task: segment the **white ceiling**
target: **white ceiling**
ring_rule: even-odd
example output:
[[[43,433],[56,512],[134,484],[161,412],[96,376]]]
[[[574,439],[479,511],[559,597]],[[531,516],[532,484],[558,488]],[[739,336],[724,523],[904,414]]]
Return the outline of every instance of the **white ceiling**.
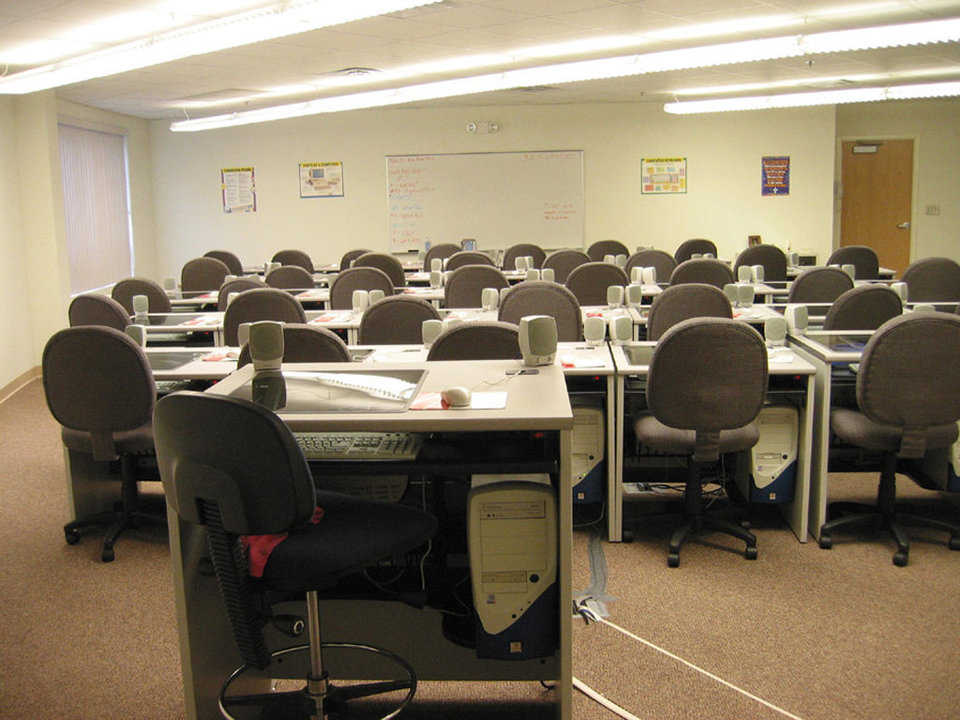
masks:
[[[385,69],[470,54],[496,52],[566,41],[792,13],[807,17],[805,25],[758,33],[730,33],[691,40],[651,43],[598,54],[567,55],[548,62],[688,47],[746,39],[960,16],[960,0],[446,0],[439,4],[178,61],[58,88],[58,95],[74,102],[145,118],[200,117],[335,94],[330,91],[262,98],[251,97],[279,86],[309,83],[351,67]],[[816,78],[833,77],[832,87],[856,86],[846,78],[867,73],[922,72],[921,82],[960,79],[960,43],[933,45],[788,59],[483,94],[433,101],[421,105],[475,105],[584,102],[662,102],[674,99],[673,92],[682,88],[791,80],[817,88]],[[194,22],[264,4],[263,0],[0,0],[0,74],[16,72],[43,63],[24,60],[23,51],[43,41],[66,49],[79,40],[91,50],[135,38],[130,12],[167,10],[154,16],[153,32],[164,22]],[[243,98],[212,108],[187,107],[189,98]],[[431,75],[430,80],[492,71]],[[825,16],[822,10],[846,6],[847,12]],[[358,89],[377,89],[391,85],[373,83]],[[173,17],[168,9],[175,4],[181,12]]]

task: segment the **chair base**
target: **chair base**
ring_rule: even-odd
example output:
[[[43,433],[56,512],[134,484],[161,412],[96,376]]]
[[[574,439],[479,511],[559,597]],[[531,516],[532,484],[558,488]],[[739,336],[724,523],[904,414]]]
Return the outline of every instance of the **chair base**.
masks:
[[[72,546],[80,541],[84,529],[92,527],[99,527],[108,526],[102,543],[101,557],[102,562],[112,562],[115,558],[114,546],[120,535],[127,529],[139,527],[141,522],[148,522],[158,524],[165,524],[165,518],[144,513],[138,511],[127,513],[122,511],[104,513],[95,517],[71,522],[64,525],[65,541]]]

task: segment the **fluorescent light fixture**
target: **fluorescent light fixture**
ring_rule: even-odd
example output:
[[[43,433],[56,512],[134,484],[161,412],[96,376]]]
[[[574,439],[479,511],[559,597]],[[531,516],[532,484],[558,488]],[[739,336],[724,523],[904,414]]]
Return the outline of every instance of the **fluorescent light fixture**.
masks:
[[[960,82],[944,82],[883,87],[862,88],[776,95],[747,97],[668,103],[664,105],[664,111],[673,114],[689,114],[746,110],[758,110],[894,100],[960,96]]]
[[[175,29],[112,47],[0,78],[0,93],[20,94],[33,92],[146,67],[200,54],[204,54],[407,9],[436,3],[440,0],[352,0],[348,2],[332,2],[328,0],[288,0],[183,28]]]

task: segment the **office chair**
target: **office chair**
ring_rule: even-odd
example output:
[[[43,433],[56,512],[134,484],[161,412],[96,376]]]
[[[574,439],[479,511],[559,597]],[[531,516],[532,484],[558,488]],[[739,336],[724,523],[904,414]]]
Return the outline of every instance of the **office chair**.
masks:
[[[243,266],[238,256],[232,252],[225,250],[211,250],[204,254],[204,257],[211,257],[219,260],[225,264],[229,270],[229,274],[239,276],[243,275]]]
[[[732,308],[729,300],[722,291],[711,285],[696,283],[688,283],[679,285],[671,285],[655,298],[649,310],[646,329],[646,339],[651,341],[658,340],[673,326],[687,319],[702,317],[711,317],[732,319]]]
[[[314,271],[314,266],[312,260],[308,254],[304,251],[296,249],[283,249],[275,253],[271,259],[271,262],[278,262],[282,265],[294,265],[300,267],[312,275]]]
[[[395,288],[400,288],[406,286],[406,277],[402,264],[395,256],[384,253],[369,252],[361,255],[354,259],[352,267],[374,267],[379,269],[388,275]]]
[[[522,357],[519,346],[519,338],[518,327],[511,323],[496,321],[482,321],[457,324],[441,333],[434,341],[429,350],[427,360],[478,360],[501,359],[518,359]]]
[[[149,313],[168,313],[172,311],[170,299],[160,285],[154,281],[146,278],[133,277],[123,279],[115,284],[111,291],[111,297],[122,305],[128,316],[134,313],[132,298],[136,295],[144,295],[148,297]]]
[[[498,312],[498,320],[518,325],[522,317],[529,315],[550,315],[556,319],[559,341],[577,342],[583,339],[583,322],[580,305],[573,293],[563,285],[547,281],[524,281],[512,287],[502,299]]]
[[[355,249],[347,251],[341,258],[340,263],[340,271],[347,269],[352,266],[353,261],[357,258],[373,251],[366,249]]]
[[[788,296],[788,303],[832,303],[841,295],[854,287],[854,282],[846,273],[839,269],[826,267],[819,267],[802,271],[791,284]]]
[[[851,245],[838,248],[832,252],[825,265],[834,265],[853,264],[855,268],[855,278],[859,280],[879,279],[879,262],[877,254],[873,248],[861,245]]]
[[[846,503],[831,504],[828,509],[831,519],[820,528],[820,547],[830,549],[834,530],[863,525],[879,526],[891,533],[898,546],[892,562],[901,567],[908,563],[909,541],[901,524],[912,524],[950,532],[949,548],[960,551],[960,525],[896,511],[896,475],[898,459],[922,459],[928,450],[949,447],[958,438],[957,421],[960,417],[960,365],[956,362],[960,349],[960,316],[936,312],[902,315],[886,322],[871,337],[862,354],[856,384],[858,410],[833,407],[830,419],[831,429],[841,440],[858,447],[882,452],[882,465],[876,506]],[[834,517],[840,511],[854,513]]]
[[[441,319],[438,310],[429,302],[420,298],[400,295],[386,297],[367,308],[361,319],[358,336],[359,344],[365,345],[386,344],[420,344],[422,340],[422,322],[429,319]]]
[[[77,296],[71,301],[68,310],[69,323],[71,327],[84,326],[106,326],[122,332],[131,321],[130,316],[121,304],[112,298],[96,293],[90,293]]]
[[[360,289],[366,290],[379,289],[383,291],[386,296],[392,296],[394,292],[394,286],[388,275],[380,269],[372,267],[352,267],[340,272],[330,285],[329,308],[334,309],[351,309],[353,291]]]
[[[588,306],[607,305],[607,288],[612,285],[624,287],[629,283],[628,275],[618,266],[602,262],[590,262],[577,266],[571,270],[564,284],[576,297],[581,306]]]
[[[280,289],[309,289],[314,287],[313,275],[298,265],[284,265],[269,272],[265,277],[265,284],[269,287]]]
[[[915,261],[908,266],[901,279],[908,285],[908,301],[913,302],[960,301],[960,264],[951,259],[942,257],[931,257]]]
[[[238,346],[238,328],[241,323],[269,320],[291,323],[306,324],[306,317],[302,305],[291,295],[285,291],[273,288],[257,288],[240,293],[228,306],[224,313],[223,324],[224,340],[227,346]]]
[[[595,242],[587,248],[586,253],[592,262],[602,262],[606,255],[621,255],[629,256],[631,251],[622,243],[616,240],[610,239]]]
[[[345,343],[337,334],[327,329],[299,323],[285,323],[283,327],[284,350],[282,359],[283,363],[323,362],[351,362],[351,356]],[[240,350],[237,362],[238,369],[251,362],[249,344],[244,344]]]
[[[426,272],[431,270],[431,261],[434,259],[446,259],[450,257],[454,254],[461,251],[461,247],[457,244],[449,243],[441,243],[430,247],[425,254],[423,264],[423,268]]]
[[[218,310],[222,312],[226,310],[228,300],[230,293],[241,293],[247,290],[264,288],[266,286],[259,276],[252,275],[238,278],[225,282],[221,287],[218,293]]]
[[[684,523],[674,531],[669,543],[668,566],[678,567],[681,543],[705,527],[731,535],[746,542],[745,557],[754,560],[758,554],[755,536],[744,528],[704,513],[700,472],[705,463],[718,461],[721,454],[747,450],[757,443],[760,435],[755,419],[763,406],[767,387],[767,352],[763,338],[747,324],[726,318],[696,318],[682,321],[668,330],[659,340],[650,364],[646,393],[650,414],[635,420],[635,434],[639,443],[665,453],[688,455],[688,471],[683,499]]]
[[[542,265],[542,269],[553,269],[555,282],[562,284],[565,283],[572,269],[580,265],[590,262],[590,258],[583,252],[579,250],[559,250],[551,253],[546,257]]]
[[[768,244],[761,244],[752,247],[748,247],[739,254],[734,264],[733,271],[734,278],[738,275],[738,271],[741,266],[761,265],[764,269],[764,281],[787,281],[787,258],[783,251],[777,246]]]
[[[899,296],[887,286],[870,284],[853,288],[843,293],[833,302],[824,319],[823,330],[827,331],[850,330],[875,330],[887,321],[902,314],[902,302]]]
[[[734,274],[728,265],[722,261],[710,258],[698,258],[684,261],[678,264],[671,275],[669,281],[671,285],[686,283],[703,283],[712,285],[722,290],[725,285],[734,282]]]
[[[193,258],[185,264],[181,271],[181,290],[186,292],[218,290],[222,285],[226,276],[230,273],[227,265],[213,257]]]
[[[714,242],[710,240],[701,238],[695,238],[686,240],[680,244],[674,254],[674,259],[678,266],[684,262],[691,259],[693,254],[704,254],[711,253],[716,259],[717,255],[717,248]]]
[[[449,272],[468,265],[487,265],[495,267],[493,260],[487,254],[477,251],[466,251],[462,250],[448,257],[445,269]]]
[[[509,287],[509,282],[501,271],[492,265],[466,265],[458,268],[449,273],[444,288],[445,304],[446,308],[478,308],[482,306],[482,289],[487,288],[494,288],[499,289]]]
[[[533,257],[533,264],[534,268],[540,269],[546,257],[546,253],[540,246],[530,243],[519,243],[508,247],[504,253],[501,263],[501,269],[508,271],[516,269],[516,257]]]
[[[647,249],[635,253],[628,258],[627,264],[625,270],[629,278],[631,276],[631,272],[634,267],[654,267],[656,271],[657,282],[667,282],[671,275],[677,264],[673,257],[668,253],[664,251],[655,249]]]
[[[63,526],[67,544],[77,544],[85,528],[105,524],[109,526],[103,541],[101,556],[102,562],[110,562],[115,558],[114,544],[123,531],[145,520],[163,522],[163,517],[143,514],[139,509],[138,480],[154,479],[137,473],[137,456],[152,455],[154,447],[151,421],[156,394],[152,372],[143,350],[123,332],[107,327],[84,326],[61,330],[53,335],[44,348],[42,359],[43,385],[48,409],[62,427],[62,442],[67,449],[90,455],[97,462],[120,461],[120,511],[110,511],[91,518],[79,518]]]
[[[425,544],[435,533],[437,521],[425,512],[402,504],[373,501],[315,489],[311,471],[286,425],[271,411],[242,399],[190,392],[172,394],[157,402],[155,425],[158,463],[167,501],[182,522],[205,527],[208,549],[242,663],[223,683],[218,703],[223,718],[233,718],[237,709],[252,706],[260,709],[256,717],[327,718],[327,712],[340,712],[348,700],[398,690],[408,691],[388,719],[408,705],[417,689],[414,668],[389,650],[350,642],[325,642],[321,640],[319,598],[324,591],[334,591],[341,578],[359,573],[385,559],[409,553]],[[338,688],[331,683],[322,662],[324,649],[345,648],[376,654],[403,670],[406,678]],[[228,695],[232,683],[250,670],[267,670],[274,662],[283,663],[288,654],[309,650],[310,662],[305,689],[236,697]],[[305,594],[309,644],[269,651],[263,629],[273,618],[271,603]],[[262,565],[248,559],[246,548],[259,546],[265,535],[280,539]]]

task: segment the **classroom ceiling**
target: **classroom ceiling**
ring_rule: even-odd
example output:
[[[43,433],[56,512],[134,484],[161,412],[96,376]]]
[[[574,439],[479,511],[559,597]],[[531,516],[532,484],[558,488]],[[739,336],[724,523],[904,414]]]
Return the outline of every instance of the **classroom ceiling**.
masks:
[[[445,0],[436,4],[69,85],[57,89],[58,96],[82,104],[149,119],[195,118],[327,96],[558,62],[687,48],[761,37],[772,37],[960,16],[960,0]],[[960,79],[960,42],[920,46],[831,54],[519,89],[420,102],[416,106],[514,105],[592,102],[668,102],[684,89],[759,83],[800,83],[775,90],[781,92]],[[50,62],[50,47],[62,57],[136,39],[137,18],[147,17],[150,32],[209,19],[267,3],[261,0],[0,0],[0,74],[13,73]],[[665,39],[665,34],[614,50],[570,52],[546,61],[527,59],[481,70],[435,73],[426,79],[378,81],[379,72],[425,62],[617,35],[671,31],[693,27],[704,31],[697,39]],[[742,31],[758,18],[796,14],[802,23],[773,30]],[[318,91],[311,83],[367,72],[361,87]],[[727,97],[738,94],[768,94],[768,89],[708,94],[701,97]]]

